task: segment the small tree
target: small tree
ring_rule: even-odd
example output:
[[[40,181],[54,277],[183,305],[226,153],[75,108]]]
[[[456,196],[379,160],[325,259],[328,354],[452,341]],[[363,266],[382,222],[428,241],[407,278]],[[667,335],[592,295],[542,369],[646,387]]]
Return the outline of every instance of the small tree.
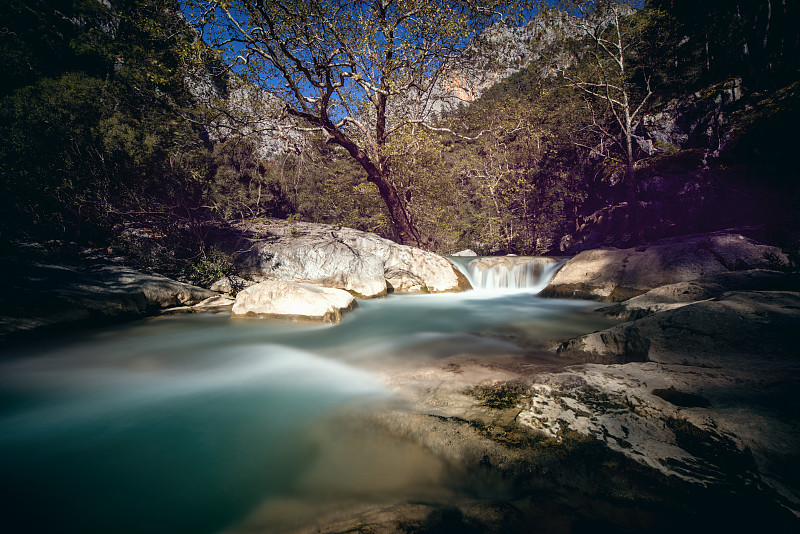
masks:
[[[424,122],[436,108],[437,83],[473,36],[499,18],[498,0],[194,0],[193,5],[201,10],[199,22],[207,38],[257,84],[285,102],[285,113],[301,125],[323,131],[328,142],[342,147],[366,172],[367,180],[376,186],[389,212],[398,239],[401,243],[418,245],[420,240],[391,177],[391,159],[384,149],[391,136],[409,124]]]

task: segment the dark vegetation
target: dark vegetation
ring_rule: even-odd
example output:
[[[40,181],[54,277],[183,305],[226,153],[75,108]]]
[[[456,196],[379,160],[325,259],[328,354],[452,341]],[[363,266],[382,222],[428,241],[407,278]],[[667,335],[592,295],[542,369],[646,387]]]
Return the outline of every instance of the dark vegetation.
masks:
[[[598,35],[618,38],[626,45],[626,72],[614,72],[593,41],[561,25],[559,39],[547,40],[541,32],[530,39],[531,59],[524,69],[486,90],[476,102],[441,117],[439,125],[461,133],[462,137],[416,128],[397,138],[391,178],[425,247],[445,253],[468,247],[482,253],[563,253],[601,245],[623,246],[671,235],[736,227],[756,227],[764,239],[797,250],[800,207],[794,129],[800,121],[800,8],[792,2],[692,2],[684,0],[651,0],[613,26],[605,25]],[[340,149],[312,136],[303,142],[307,150],[266,152],[261,138],[218,133],[210,127],[215,101],[224,102],[238,80],[189,25],[175,0],[0,0],[0,247],[35,241],[56,249],[69,242],[127,255],[146,268],[207,283],[230,268],[228,259],[216,249],[208,234],[221,220],[272,217],[341,224],[396,238],[388,211],[362,169]],[[688,134],[678,141],[657,135],[658,120],[638,121],[632,131],[631,153],[625,153],[625,135],[608,100],[579,88],[580,79],[623,84],[634,102],[644,102],[641,114],[661,113]],[[628,158],[636,176],[628,176]]]

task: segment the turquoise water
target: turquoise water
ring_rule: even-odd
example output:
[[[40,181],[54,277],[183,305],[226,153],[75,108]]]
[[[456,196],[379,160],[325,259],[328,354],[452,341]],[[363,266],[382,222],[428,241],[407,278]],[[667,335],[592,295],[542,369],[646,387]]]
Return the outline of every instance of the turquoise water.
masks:
[[[339,325],[325,326],[230,318],[224,315],[187,315],[153,319],[7,351],[0,363],[0,479],[2,483],[2,531],[9,532],[214,533],[234,526],[258,508],[277,514],[287,499],[321,502],[320,494],[358,500],[366,492],[378,492],[409,500],[431,490],[452,491],[438,475],[438,460],[383,436],[353,436],[361,430],[331,423],[341,411],[402,409],[377,374],[402,364],[428,363],[462,353],[489,359],[496,354],[536,354],[554,340],[593,330],[598,320],[591,303],[539,299],[530,293],[469,293],[454,295],[392,296],[383,300],[365,301]]]

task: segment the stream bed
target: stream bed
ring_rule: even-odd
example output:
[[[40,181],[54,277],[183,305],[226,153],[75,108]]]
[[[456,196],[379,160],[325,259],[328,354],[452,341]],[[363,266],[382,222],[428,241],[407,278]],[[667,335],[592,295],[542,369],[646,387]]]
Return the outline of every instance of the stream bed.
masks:
[[[594,311],[596,303],[538,299],[531,291],[476,291],[460,294],[391,296],[386,299],[364,301],[337,326],[231,318],[223,313],[162,317],[17,347],[5,353],[0,363],[0,478],[2,482],[2,514],[5,532],[215,533],[231,529],[255,510],[272,518],[272,529],[279,530],[301,516],[323,512],[337,502],[437,500],[464,490],[451,485],[439,458],[411,443],[346,423],[358,419],[352,414],[405,409],[396,389],[388,386],[384,378],[395,370],[433,364],[457,355],[487,362],[500,355],[523,358],[529,362],[550,358],[555,341],[596,329],[607,322]]]

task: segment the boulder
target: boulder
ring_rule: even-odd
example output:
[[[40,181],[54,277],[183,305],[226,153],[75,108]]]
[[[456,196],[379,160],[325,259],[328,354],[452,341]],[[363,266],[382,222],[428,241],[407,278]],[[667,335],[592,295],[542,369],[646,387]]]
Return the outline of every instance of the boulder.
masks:
[[[742,369],[758,368],[772,362],[795,360],[800,340],[800,293],[791,291],[738,291],[725,293],[717,298],[693,303],[567,341],[559,347],[559,354],[592,363],[625,363],[634,361],[706,367],[734,367]]]
[[[211,297],[216,296],[216,292],[189,284],[176,281],[160,275],[143,273],[128,267],[115,265],[103,267],[93,271],[89,274],[95,277],[98,283],[96,287],[118,293],[136,295],[141,292],[144,298],[144,312],[180,306],[193,305]]]
[[[788,260],[781,250],[775,247],[763,245],[739,234],[720,232],[716,233],[661,240],[641,247],[624,249],[604,248],[583,251],[569,260],[540,295],[544,297],[571,298],[617,302],[637,296],[657,287],[675,283],[692,281],[705,277],[731,271],[755,269],[767,269],[786,264]]]
[[[474,251],[470,249],[466,249],[461,251],[451,254],[451,256],[461,257],[465,257],[478,256],[478,254]]]
[[[252,222],[235,225],[246,238],[247,247],[237,255],[237,265],[242,275],[253,280],[284,280],[309,283],[346,290],[359,297],[382,297],[388,292],[429,292],[433,293],[459,291],[472,288],[465,277],[444,257],[417,248],[401,245],[366,232],[330,225],[272,220],[267,222]]]
[[[341,320],[342,314],[356,307],[355,299],[351,294],[343,290],[285,281],[272,280],[258,283],[247,288],[237,294],[232,310],[232,317],[270,317],[295,320],[308,320],[335,323]]]

